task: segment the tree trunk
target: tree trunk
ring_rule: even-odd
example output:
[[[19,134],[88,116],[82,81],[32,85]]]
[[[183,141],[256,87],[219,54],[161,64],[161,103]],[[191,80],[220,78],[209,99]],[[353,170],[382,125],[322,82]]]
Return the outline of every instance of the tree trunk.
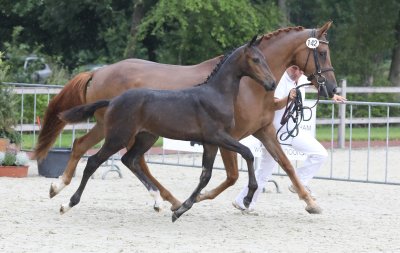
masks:
[[[396,24],[395,31],[396,39],[396,43],[394,49],[393,48],[392,58],[389,76],[389,79],[392,84],[396,86],[400,86],[400,10],[399,12],[398,19]]]
[[[285,26],[289,24],[289,9],[288,9],[286,0],[278,0],[278,6],[282,13],[283,13],[284,17],[282,21],[282,26]]]
[[[133,10],[131,25],[129,42],[125,51],[125,56],[130,58],[134,57],[134,53],[136,45],[135,42],[136,36],[138,29],[137,29],[141,21],[144,16],[144,7],[143,0],[139,0],[134,3],[134,12]]]

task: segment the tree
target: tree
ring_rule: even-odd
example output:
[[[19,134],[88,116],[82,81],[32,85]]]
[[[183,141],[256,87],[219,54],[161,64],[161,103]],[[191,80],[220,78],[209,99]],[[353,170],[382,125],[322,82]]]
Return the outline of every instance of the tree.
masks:
[[[225,50],[234,48],[242,44],[255,34],[261,33],[273,29],[279,24],[280,14],[276,6],[271,2],[264,3],[264,2],[252,4],[244,0],[239,0],[235,1],[225,0],[216,1],[210,0],[160,0],[142,21],[138,28],[137,41],[142,47],[136,50],[136,55],[141,58],[146,58],[162,62],[180,64],[193,64],[206,59],[222,54]],[[157,52],[155,59],[151,59],[152,53],[148,49],[151,42],[150,49]]]
[[[347,77],[353,85],[362,85],[369,86],[377,81],[384,84],[387,79],[387,73],[385,65],[390,59],[391,52],[394,46],[394,29],[400,7],[398,0],[387,0],[383,2],[372,0],[355,0],[351,1],[343,0],[308,0],[300,1],[290,0],[291,9],[290,16],[292,22],[309,27],[314,27],[330,19],[334,20],[334,25],[329,31],[329,35],[332,60],[338,77]]]
[[[399,9],[398,16],[398,17],[395,29],[395,34],[396,44],[393,49],[392,58],[389,76],[389,79],[392,84],[396,86],[400,86],[400,11]]]

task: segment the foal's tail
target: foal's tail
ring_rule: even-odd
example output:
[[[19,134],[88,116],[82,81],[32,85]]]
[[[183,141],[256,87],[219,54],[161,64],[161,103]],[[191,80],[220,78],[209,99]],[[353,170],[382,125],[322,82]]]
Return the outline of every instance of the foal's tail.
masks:
[[[77,75],[67,83],[64,87],[50,102],[45,112],[45,113],[38,139],[33,156],[33,159],[41,160],[45,158],[49,150],[64,127],[65,127],[66,123],[60,120],[57,116],[60,112],[85,103],[86,89],[87,84],[92,78],[94,72],[82,72]]]
[[[94,115],[95,111],[100,108],[106,107],[110,104],[110,100],[100,100],[98,101],[90,104],[78,106],[63,112],[58,115],[61,120],[68,123],[76,123],[81,122],[85,120]]]

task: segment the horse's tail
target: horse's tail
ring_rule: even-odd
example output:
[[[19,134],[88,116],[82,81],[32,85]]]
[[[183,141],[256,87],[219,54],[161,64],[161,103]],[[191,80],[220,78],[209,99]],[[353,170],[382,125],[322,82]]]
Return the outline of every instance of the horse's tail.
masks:
[[[94,115],[95,111],[100,108],[106,107],[110,104],[110,100],[100,100],[98,101],[90,104],[78,106],[63,112],[58,115],[61,120],[68,123],[76,123],[81,122],[85,120]]]
[[[86,86],[93,76],[93,72],[82,72],[77,75],[67,83],[64,87],[50,102],[44,116],[43,122],[33,156],[34,159],[41,160],[45,158],[49,150],[56,140],[57,136],[60,134],[66,123],[58,118],[59,113],[68,109],[85,103],[86,91]]]

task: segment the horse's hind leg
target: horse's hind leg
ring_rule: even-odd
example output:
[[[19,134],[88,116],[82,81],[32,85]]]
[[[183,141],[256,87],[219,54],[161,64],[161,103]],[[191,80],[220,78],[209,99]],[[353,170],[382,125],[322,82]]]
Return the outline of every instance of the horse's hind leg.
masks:
[[[60,209],[60,213],[63,214],[76,205],[80,202],[80,198],[89,179],[101,164],[106,161],[109,157],[119,151],[122,147],[122,145],[118,147],[114,142],[113,145],[109,145],[108,146],[106,142],[101,149],[94,155],[88,158],[86,166],[84,170],[82,179],[80,184],[77,190],[71,198],[69,204],[62,205]]]
[[[218,147],[213,145],[203,144],[203,148],[204,148],[202,164],[203,167],[198,186],[196,187],[194,191],[188,199],[183,203],[179,209],[173,212],[172,219],[173,222],[177,220],[181,215],[187,211],[192,207],[201,191],[208,183],[211,177],[212,171],[213,166],[218,149]]]
[[[222,148],[220,148],[221,156],[222,157],[227,176],[225,181],[223,182],[215,188],[209,191],[205,191],[205,193],[199,195],[197,199],[197,201],[201,201],[209,199],[213,199],[226,189],[231,186],[234,185],[237,180],[239,175],[238,172],[237,153],[232,152]]]
[[[159,190],[162,198],[170,203],[171,203],[171,211],[173,211],[177,209],[181,206],[182,203],[177,199],[160,183],[153,177],[146,163],[143,155],[142,155],[139,160],[140,166],[145,175],[154,183]],[[161,210],[161,206],[156,207],[154,204],[154,208],[157,212]]]
[[[90,148],[94,145],[101,141],[104,137],[103,129],[103,125],[97,123],[87,134],[75,140],[73,146],[70,158],[63,174],[60,178],[58,183],[52,183],[49,192],[50,198],[52,198],[58,194],[65,186],[69,185],[74,174],[78,163],[80,159],[86,152]]]
[[[155,184],[148,178],[143,169],[141,165],[140,161],[146,151],[149,150],[156,141],[158,137],[149,133],[143,132],[135,136],[135,140],[133,146],[122,156],[121,160],[123,164],[131,170],[144,185],[150,193],[150,194],[155,200],[154,209],[158,211],[160,208],[162,201],[159,190]]]

